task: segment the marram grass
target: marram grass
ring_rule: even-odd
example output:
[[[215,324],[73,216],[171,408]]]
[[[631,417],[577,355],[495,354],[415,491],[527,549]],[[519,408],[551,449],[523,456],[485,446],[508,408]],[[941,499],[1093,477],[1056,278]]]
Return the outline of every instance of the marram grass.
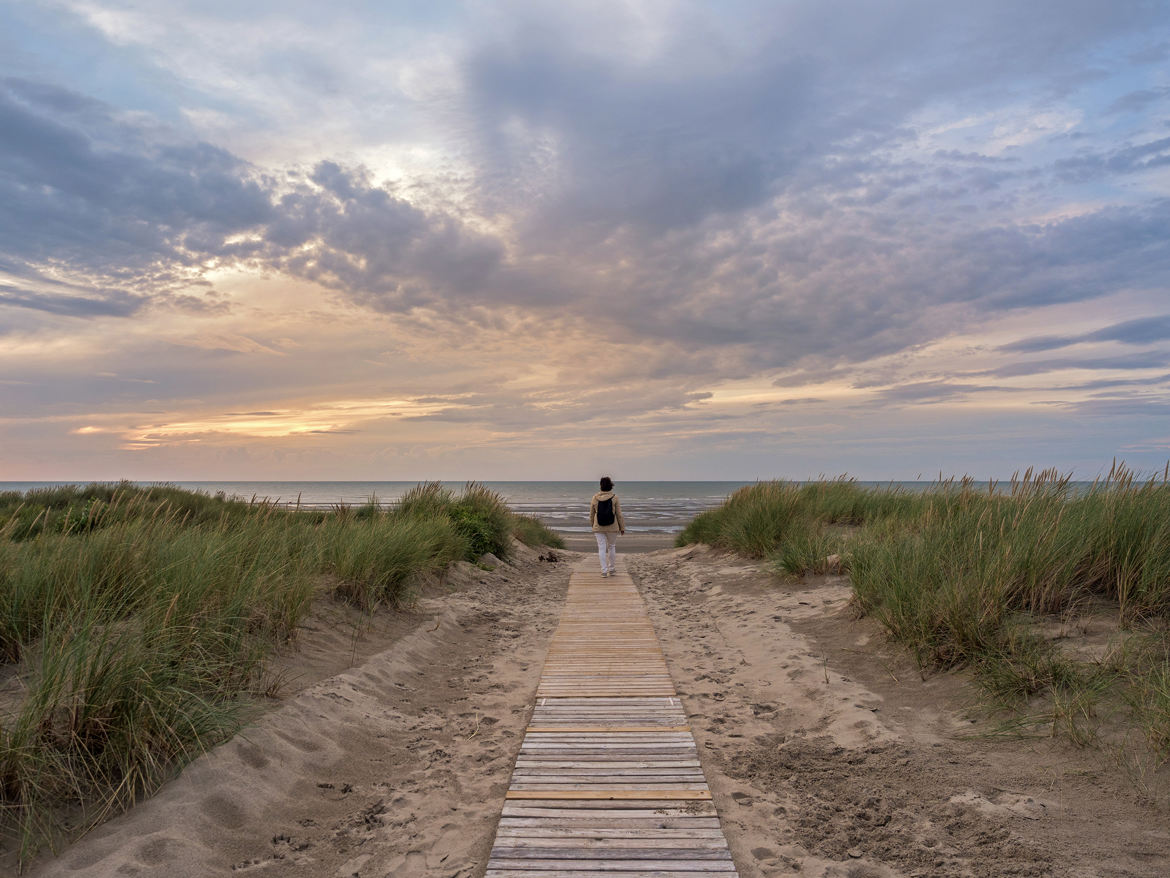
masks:
[[[978,485],[970,480],[941,482],[924,492],[863,488],[846,479],[810,484],[764,482],[737,490],[722,506],[698,516],[679,537],[679,544],[703,542],[772,561],[784,573],[825,572],[827,555],[836,554],[853,582],[855,604],[911,649],[922,665],[938,668],[970,667],[995,699],[1020,706],[1039,697],[1049,698],[1053,726],[1082,729],[1099,699],[1120,691],[1151,745],[1165,758],[1170,758],[1170,487],[1167,476],[1141,481],[1123,467],[1115,466],[1108,477],[1086,488],[1053,471],[1027,474],[1005,485]],[[1112,663],[1073,661],[1036,633],[1033,622],[1069,616],[1089,602],[1112,607],[1121,625],[1149,646],[1120,652]]]
[[[68,802],[83,807],[91,823],[148,792],[185,762],[238,729],[247,695],[258,684],[264,660],[278,644],[288,641],[326,582],[335,597],[369,608],[402,601],[413,578],[461,559],[474,560],[487,550],[503,557],[513,534],[533,546],[560,542],[536,520],[512,514],[499,496],[474,483],[457,495],[432,484],[420,485],[394,508],[337,509],[329,513],[292,511],[162,487],[138,488],[126,483],[0,495],[0,658],[10,679],[18,679],[20,696],[0,695],[0,831],[17,838],[24,858],[55,831],[55,814]]]

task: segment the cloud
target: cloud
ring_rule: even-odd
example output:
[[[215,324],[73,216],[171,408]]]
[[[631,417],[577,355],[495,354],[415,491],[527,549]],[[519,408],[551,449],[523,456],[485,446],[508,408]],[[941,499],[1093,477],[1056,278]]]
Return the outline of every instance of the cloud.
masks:
[[[1018,389],[1008,387],[954,382],[940,379],[936,380],[908,383],[878,390],[876,399],[866,405],[884,405],[892,403],[915,404],[931,404],[950,401],[966,397],[972,394],[990,392],[1010,392]]]
[[[1083,183],[1117,174],[1129,174],[1152,170],[1170,165],[1170,138],[1161,138],[1140,144],[1130,145],[1105,152],[1087,151],[1073,158],[1060,159],[1055,162],[1056,175],[1066,182]]]
[[[320,162],[295,190],[279,199],[280,218],[263,231],[270,262],[289,272],[346,292],[355,299],[381,310],[405,310],[445,298],[464,299],[490,285],[491,276],[502,260],[502,245],[488,236],[471,232],[453,217],[427,213],[395,195],[388,188],[374,185],[362,169],[346,169],[334,162]]]
[[[463,211],[425,207],[363,166],[328,158],[294,169],[261,169],[228,152],[68,91],[23,80],[9,80],[5,104],[18,135],[0,168],[0,183],[14,193],[3,213],[20,232],[6,258],[30,273],[50,259],[81,277],[148,296],[189,283],[212,266],[253,266],[309,279],[373,309],[398,314],[428,308],[476,324],[504,307],[593,314],[658,348],[641,366],[645,375],[723,373],[729,377],[790,367],[809,357],[861,362],[946,333],[947,305],[970,307],[974,314],[1081,299],[1161,278],[1170,208],[1164,203],[1111,208],[1041,228],[1021,228],[971,209],[972,202],[1036,173],[1015,153],[999,163],[974,150],[943,149],[912,157],[897,151],[915,140],[914,115],[937,100],[987,102],[992,81],[1048,74],[1086,56],[1105,36],[1129,33],[1148,23],[1141,4],[1124,4],[1108,17],[1084,7],[1058,16],[996,4],[974,11],[911,6],[881,12],[853,3],[848,23],[826,29],[827,11],[809,5],[783,12],[754,6],[741,22],[682,6],[652,24],[616,7],[600,15],[518,2],[509,16],[467,37],[460,63],[462,92],[454,104],[474,174]],[[626,17],[635,37],[602,50],[594,40],[609,13]],[[1046,41],[1046,65],[1029,52],[1009,53],[1026,36]],[[953,46],[959,23],[972,35],[956,57]],[[503,223],[478,223],[467,207]]]
[[[108,293],[102,298],[45,293],[36,293],[11,287],[0,286],[0,307],[9,306],[41,311],[61,316],[82,317],[107,316],[126,317],[137,313],[145,303],[144,297],[131,295],[123,292]]]
[[[1170,414],[1170,396],[1111,396],[1066,404],[1064,408],[1070,412],[1082,417],[1101,418],[1164,418]]]
[[[488,203],[530,214],[531,229],[558,235],[602,234],[624,223],[656,231],[694,224],[712,216],[765,204],[772,195],[797,193],[813,184],[859,180],[888,161],[882,154],[914,136],[907,123],[936,101],[994,108],[993,93],[1027,78],[1049,81],[1075,77],[1099,42],[1158,22],[1149,8],[1129,2],[1108,15],[1083,4],[1074,11],[1059,3],[962,5],[910,3],[894,5],[840,4],[742,5],[732,17],[685,4],[668,8],[650,38],[631,27],[653,49],[635,51],[620,42],[605,52],[589,39],[603,18],[623,18],[620,8],[607,8],[592,15],[528,4],[512,4],[507,27],[488,28],[464,60],[465,93]],[[1026,115],[1030,125],[1055,114],[1040,107]]]
[[[1086,342],[1113,341],[1131,345],[1151,344],[1162,341],[1170,340],[1170,314],[1128,320],[1094,331],[1077,335],[1061,336],[1037,336],[1000,346],[998,350],[1006,352],[1020,352],[1025,353],[1052,350]]]
[[[120,117],[112,108],[62,89],[10,78],[0,90],[0,126],[6,130],[5,148],[0,154],[0,258],[8,275],[33,280],[44,277],[41,267],[52,263],[72,275],[75,286],[96,285],[90,297],[30,291],[7,294],[4,303],[56,313],[96,316],[131,316],[148,301],[190,286],[209,268],[248,263],[276,268],[336,288],[380,309],[406,309],[443,295],[460,296],[474,292],[500,261],[501,245],[486,236],[471,233],[453,217],[429,214],[372,182],[364,170],[321,161],[310,172],[280,179],[264,174],[230,153],[205,143],[169,142],[167,131]],[[114,281],[138,290],[105,292],[99,286]]]
[[[1042,374],[1068,370],[1109,371],[1118,370],[1125,371],[1164,368],[1170,365],[1170,354],[1162,352],[1153,352],[1110,357],[1069,357],[1011,363],[973,374],[985,375],[1003,378]]]
[[[1170,97],[1170,87],[1163,86],[1161,87],[1135,90],[1119,97],[1109,106],[1108,113],[1134,113],[1141,112],[1153,105]]]
[[[1126,387],[1151,386],[1165,384],[1170,384],[1170,372],[1160,375],[1144,378],[1099,379],[1070,386],[1063,389],[1100,391],[1098,390]]]

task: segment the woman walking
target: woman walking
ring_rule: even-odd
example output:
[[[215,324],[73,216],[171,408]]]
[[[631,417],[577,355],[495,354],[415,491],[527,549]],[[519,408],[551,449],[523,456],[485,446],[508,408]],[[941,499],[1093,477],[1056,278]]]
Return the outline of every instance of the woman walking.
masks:
[[[615,574],[616,550],[617,535],[625,533],[625,524],[618,498],[614,492],[612,479],[607,476],[600,479],[600,491],[593,496],[591,503],[590,524],[596,538],[603,578]]]

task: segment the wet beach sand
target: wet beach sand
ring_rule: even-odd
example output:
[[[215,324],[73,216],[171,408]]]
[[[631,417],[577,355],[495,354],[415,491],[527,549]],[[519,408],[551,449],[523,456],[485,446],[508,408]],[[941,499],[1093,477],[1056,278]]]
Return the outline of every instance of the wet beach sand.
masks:
[[[1063,738],[998,737],[971,713],[974,690],[964,673],[925,675],[868,620],[855,618],[843,576],[782,581],[760,564],[700,547],[650,549],[670,535],[628,536],[618,560],[640,586],[697,741],[704,769],[740,875],[830,878],[1000,878],[1006,876],[1157,878],[1170,874],[1170,830],[1163,797],[1125,772],[1109,753],[1075,747]],[[299,649],[283,657],[279,670],[286,684],[254,724],[193,763],[154,796],[33,867],[34,876],[198,876],[221,875],[481,878],[572,566],[593,556],[592,535],[580,534],[590,553],[517,549],[511,562],[489,571],[463,563],[423,589],[415,606],[357,630],[343,615],[320,614],[301,631]]]

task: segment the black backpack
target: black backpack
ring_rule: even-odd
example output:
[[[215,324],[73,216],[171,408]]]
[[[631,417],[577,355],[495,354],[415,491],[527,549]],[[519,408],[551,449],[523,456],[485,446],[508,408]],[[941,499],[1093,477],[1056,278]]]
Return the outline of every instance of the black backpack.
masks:
[[[599,500],[597,506],[596,520],[598,525],[605,526],[612,525],[615,521],[615,517],[612,497]]]

